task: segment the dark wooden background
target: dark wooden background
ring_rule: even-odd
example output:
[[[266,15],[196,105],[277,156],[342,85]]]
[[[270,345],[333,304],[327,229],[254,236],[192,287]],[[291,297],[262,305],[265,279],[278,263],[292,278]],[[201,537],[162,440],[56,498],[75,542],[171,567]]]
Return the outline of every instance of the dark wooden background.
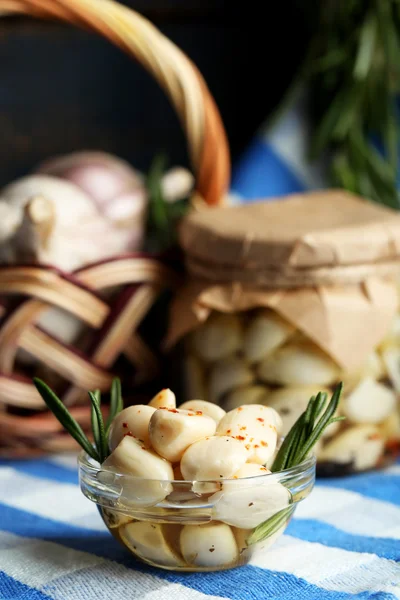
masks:
[[[140,67],[107,42],[93,35],[59,25],[16,19],[3,19],[0,23],[0,185],[29,170],[38,162],[52,154],[87,148],[108,150],[126,158],[138,167],[147,169],[155,152],[166,151],[172,164],[186,163],[186,146],[176,118],[159,88]],[[218,103],[226,126],[234,160],[238,156],[265,117],[277,103],[301,60],[307,41],[307,29],[296,1],[268,2],[241,2],[235,9],[232,2],[217,0],[126,0],[125,4],[135,8],[147,16],[197,63]]]

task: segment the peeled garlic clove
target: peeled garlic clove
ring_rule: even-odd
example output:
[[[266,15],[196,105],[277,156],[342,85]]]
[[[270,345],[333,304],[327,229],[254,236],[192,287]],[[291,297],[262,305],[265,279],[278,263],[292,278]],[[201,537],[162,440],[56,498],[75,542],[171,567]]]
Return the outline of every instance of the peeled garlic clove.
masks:
[[[380,430],[386,442],[395,442],[400,443],[400,411],[397,407],[387,419],[380,424]]]
[[[146,560],[158,565],[173,567],[181,566],[184,564],[182,559],[173,547],[168,543],[163,529],[163,525],[156,523],[142,521],[139,521],[126,525],[119,530],[119,534],[124,544],[135,554]]]
[[[247,478],[251,477],[255,477],[267,474],[271,472],[265,467],[261,465],[254,463],[246,463],[233,475],[233,479]]]
[[[342,410],[345,416],[351,421],[355,423],[367,423],[376,424],[381,422],[387,418],[393,411],[396,405],[396,395],[392,390],[368,377],[363,380],[342,402]]]
[[[237,388],[251,384],[254,379],[254,374],[244,362],[238,358],[228,358],[215,363],[211,369],[209,377],[209,387],[210,391],[209,395],[211,402],[219,403],[224,395],[228,392]]]
[[[319,387],[303,386],[305,387],[286,387],[271,391],[267,399],[267,404],[276,410],[279,414],[282,420],[282,427],[281,434],[285,436],[300,416],[306,409],[311,397],[315,396],[320,392],[330,394],[330,390]],[[335,429],[330,431],[329,435],[336,431],[339,423],[334,423],[327,428],[330,429],[333,425]]]
[[[104,521],[108,528],[112,529],[113,528],[117,528],[133,521],[133,517],[117,511],[106,508],[101,508],[101,513]]]
[[[240,406],[248,404],[266,404],[270,389],[263,385],[254,385],[246,387],[241,387],[231,392],[224,398],[223,405],[224,409],[228,412]]]
[[[156,409],[162,408],[166,408],[175,409],[176,407],[176,398],[174,393],[169,389],[162,389],[147,405]]]
[[[235,564],[238,559],[238,550],[234,535],[230,527],[226,525],[218,523],[211,523],[203,525],[185,525],[182,530],[180,538],[180,543],[181,551],[185,560],[188,564],[200,567],[221,567]]]
[[[391,326],[388,333],[382,342],[380,346],[382,350],[387,347],[400,346],[400,315],[396,315],[394,318]]]
[[[214,313],[209,318],[207,322],[202,325],[192,333],[192,347],[198,357],[206,361],[216,361],[228,357],[241,348],[242,344],[242,331],[239,319],[236,315],[232,315],[219,313]]]
[[[252,363],[260,361],[287,341],[287,340],[295,330],[293,326],[273,311],[263,310],[258,313],[251,321],[246,330],[244,335],[243,346],[244,353],[247,360]]]
[[[381,353],[382,360],[386,368],[387,373],[390,380],[397,393],[400,393],[400,348],[388,345]]]
[[[174,167],[165,173],[161,181],[161,186],[164,200],[169,203],[170,203],[187,198],[191,194],[195,182],[193,174],[183,167]]]
[[[184,378],[185,384],[184,388],[189,397],[206,398],[208,395],[206,382],[205,371],[202,362],[195,356],[187,354],[184,360]]]
[[[215,434],[224,436],[228,435],[240,440],[243,440],[250,453],[248,461],[264,465],[275,451],[277,440],[277,434],[283,424],[278,413],[272,408],[260,405],[245,405],[228,412],[220,422]]]
[[[336,436],[326,444],[319,454],[319,460],[322,462],[332,462],[342,464],[352,464],[354,469],[357,471],[368,469],[376,466],[384,451],[384,440],[379,428],[373,425],[355,425]]]
[[[288,506],[291,501],[291,495],[288,489],[278,482],[269,482],[265,479],[259,483],[253,484],[250,479],[248,486],[244,487],[244,484],[237,484],[237,482],[224,482],[222,490],[209,498],[209,502],[214,504],[213,511],[213,517],[214,519],[239,528],[248,529],[252,529],[271,517]]]
[[[171,464],[146,447],[133,437],[126,435],[117,447],[102,464],[102,469],[133,476],[131,480],[123,481],[122,497],[125,503],[149,506],[156,504],[161,501],[173,490],[169,482],[174,476]]]
[[[318,347],[311,343],[305,343],[301,344],[289,344],[279,349],[259,364],[258,375],[263,381],[284,385],[316,385],[329,386],[338,380],[339,372],[339,368],[328,355],[321,351]]]
[[[227,412],[217,405],[213,403],[202,400],[190,400],[180,405],[179,409],[192,411],[193,412],[200,411],[204,414],[212,418],[217,424],[225,415]]]
[[[151,416],[155,412],[155,408],[145,405],[136,405],[128,407],[120,412],[114,419],[112,422],[109,435],[109,442],[110,450],[114,451],[117,446],[128,433],[132,434],[136,438],[143,441],[144,445],[149,446],[149,438],[148,429]]]
[[[175,409],[158,409],[151,418],[149,426],[149,434],[151,445],[159,455],[173,462],[179,461],[187,448],[195,442],[205,437],[214,435],[216,427],[215,421],[211,418],[205,415],[200,411],[195,412]]]
[[[249,456],[249,451],[245,448],[245,444],[241,441],[228,436],[214,436],[205,438],[191,445],[183,454],[180,466],[182,474],[185,480],[201,481],[216,480],[227,478],[231,478],[246,462]]]

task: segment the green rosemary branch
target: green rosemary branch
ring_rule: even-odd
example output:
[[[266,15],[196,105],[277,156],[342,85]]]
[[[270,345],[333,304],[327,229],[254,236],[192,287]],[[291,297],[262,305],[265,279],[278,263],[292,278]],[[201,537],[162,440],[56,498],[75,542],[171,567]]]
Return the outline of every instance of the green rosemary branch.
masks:
[[[310,453],[313,447],[320,438],[327,427],[336,421],[343,420],[345,417],[334,417],[338,407],[342,390],[342,382],[336,388],[326,409],[327,394],[321,393],[310,399],[306,411],[302,413],[285,438],[276,456],[271,468],[271,472],[278,472],[293,467],[302,463]],[[252,532],[247,540],[247,544],[251,545],[273,535],[284,525],[294,511],[294,506],[290,505],[256,527]]]
[[[400,88],[400,5],[398,0],[328,0],[319,4],[320,10],[314,26],[316,30],[304,68],[303,79],[310,84],[311,96],[311,110],[314,123],[314,129],[309,158],[314,160],[327,150],[331,158],[331,183],[396,209],[400,208],[397,185],[399,126],[396,98]],[[378,140],[382,148],[378,151],[372,136]]]
[[[54,415],[66,430],[78,443],[87,454],[100,463],[102,463],[109,454],[108,439],[108,429],[112,419],[123,409],[123,405],[120,380],[116,378],[113,382],[111,391],[110,416],[105,427],[101,409],[101,396],[99,391],[89,392],[89,396],[92,408],[91,413],[92,430],[94,441],[94,446],[89,440],[78,423],[72,416],[59,397],[50,389],[48,385],[38,378],[34,378],[33,381],[35,386],[48,408]]]
[[[176,231],[178,222],[188,209],[188,199],[185,199],[173,202],[166,202],[163,194],[161,182],[166,170],[167,160],[165,156],[161,155],[156,157],[151,166],[147,176],[147,186],[149,198],[149,204],[146,241],[148,246],[148,250],[160,252],[173,246],[177,243]]]

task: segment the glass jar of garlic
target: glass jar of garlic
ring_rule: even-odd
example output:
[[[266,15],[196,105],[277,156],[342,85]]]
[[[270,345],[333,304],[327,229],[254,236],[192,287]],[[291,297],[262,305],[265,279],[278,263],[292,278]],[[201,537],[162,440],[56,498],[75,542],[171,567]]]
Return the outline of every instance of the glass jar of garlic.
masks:
[[[274,201],[261,201],[246,205],[202,210],[188,215],[181,224],[180,241],[185,253],[188,279],[172,303],[167,346],[182,347],[186,399],[201,398],[217,403],[227,410],[246,404],[265,404],[277,409],[283,420],[285,434],[305,408],[310,397],[321,391],[330,392],[340,380],[344,386],[340,410],[346,420],[332,424],[317,447],[318,470],[320,474],[332,475],[366,470],[387,464],[400,448],[400,320],[395,282],[400,270],[400,214],[341,191],[333,190],[294,196]]]

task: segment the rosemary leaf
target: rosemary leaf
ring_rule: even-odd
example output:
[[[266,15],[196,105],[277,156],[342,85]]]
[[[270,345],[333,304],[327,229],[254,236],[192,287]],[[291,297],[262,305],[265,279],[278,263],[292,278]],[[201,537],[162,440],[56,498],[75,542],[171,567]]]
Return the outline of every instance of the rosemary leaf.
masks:
[[[43,381],[38,378],[34,378],[33,381],[36,388],[49,409],[51,411],[61,424],[78,443],[93,459],[99,462],[100,456],[88,439],[80,426],[72,416],[62,402],[57,396]]]
[[[295,506],[290,506],[280,511],[270,518],[259,525],[255,528],[247,539],[246,542],[249,546],[266,539],[271,536],[279,530],[284,525],[294,512]]]
[[[337,409],[342,391],[342,382],[336,388],[333,394],[330,402],[328,406],[318,422],[317,423],[312,433],[298,455],[298,462],[302,462],[307,456],[322,434],[331,422],[330,421]]]
[[[92,423],[95,423],[93,430],[94,435],[97,449],[101,463],[104,461],[108,454],[108,444],[106,436],[103,418],[100,407],[98,396],[95,392],[89,392],[89,397],[91,401],[92,409]]]
[[[106,434],[108,437],[109,430],[112,422],[116,415],[120,413],[123,409],[123,403],[121,387],[121,382],[119,378],[114,378],[112,383],[110,397],[110,410],[106,425]]]

